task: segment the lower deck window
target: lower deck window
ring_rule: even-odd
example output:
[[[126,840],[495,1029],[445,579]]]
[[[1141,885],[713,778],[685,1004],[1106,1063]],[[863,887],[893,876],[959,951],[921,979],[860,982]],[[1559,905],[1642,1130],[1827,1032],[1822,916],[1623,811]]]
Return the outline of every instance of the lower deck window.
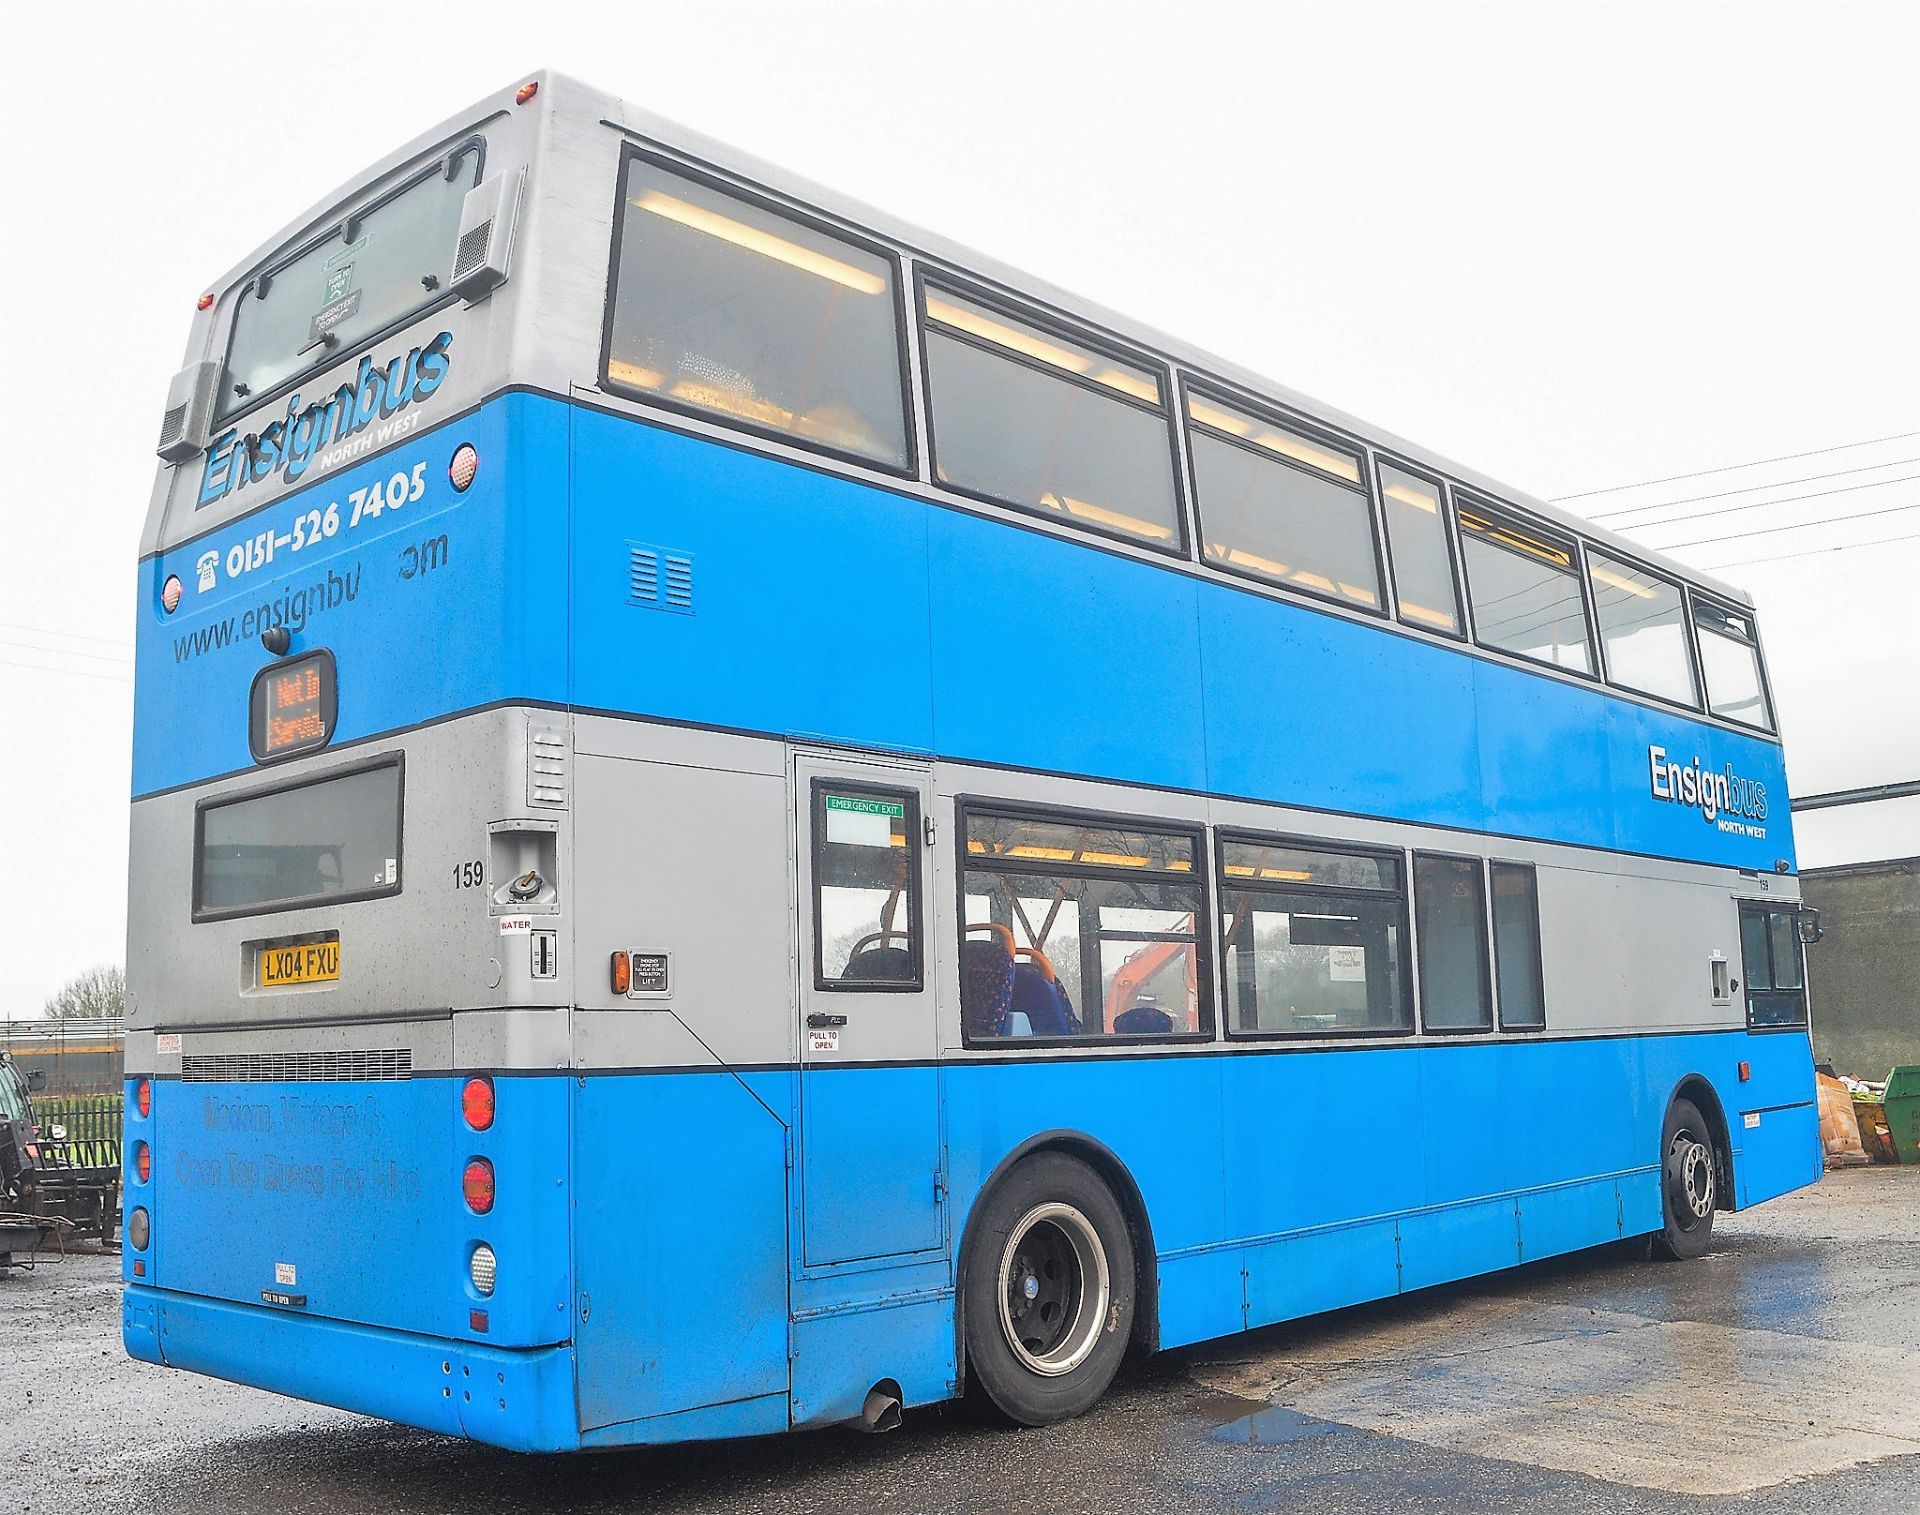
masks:
[[[959,966],[963,1028],[968,1043],[1030,1037],[1149,1037],[1210,1032],[1197,834],[1146,829],[1131,822],[997,814],[968,810],[963,826],[966,843]]]
[[[194,917],[201,920],[397,894],[400,890],[402,761],[397,757],[262,792],[203,803],[197,814],[194,866]]]
[[[1251,838],[1222,838],[1220,893],[1228,1024],[1231,1031],[1323,1035],[1350,1032],[1412,1030],[1411,996],[1405,973],[1406,907],[1398,855],[1337,852]]]
[[[1509,1030],[1542,1029],[1545,1023],[1544,987],[1536,871],[1529,865],[1494,861],[1490,866],[1492,890],[1494,951],[1502,1028]]]
[[[1481,863],[1474,859],[1415,854],[1413,869],[1423,1027],[1432,1031],[1489,1030],[1493,1025],[1488,979],[1486,922]]]
[[[820,989],[864,991],[918,989],[922,982],[918,892],[919,862],[914,841],[919,832],[916,795],[911,791],[819,784],[814,788],[815,984]]]

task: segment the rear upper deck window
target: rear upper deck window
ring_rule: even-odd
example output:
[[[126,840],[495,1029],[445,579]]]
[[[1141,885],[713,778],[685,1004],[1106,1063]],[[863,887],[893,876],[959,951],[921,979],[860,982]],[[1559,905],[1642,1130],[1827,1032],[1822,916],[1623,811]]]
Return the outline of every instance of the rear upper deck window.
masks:
[[[631,154],[624,167],[605,374],[608,385],[898,471],[908,465],[900,320],[894,265],[889,257]]]
[[[1210,398],[1189,395],[1190,444],[1206,559],[1240,573],[1370,610],[1381,608],[1381,584],[1370,504],[1358,454]]]
[[[194,919],[203,920],[371,898],[400,892],[402,764],[397,756],[294,784],[204,803],[197,812],[194,864]]]
[[[238,301],[221,390],[220,415],[228,415],[446,298],[465,194],[479,181],[484,157],[483,143],[477,137],[411,175],[253,279]]]
[[[1176,550],[1184,549],[1163,376],[1156,371],[930,284],[925,293],[925,353],[936,480],[960,490],[1113,536]]]
[[[1476,638],[1481,644],[1554,666],[1586,674],[1594,672],[1580,583],[1571,547],[1477,507],[1462,506],[1458,511]]]

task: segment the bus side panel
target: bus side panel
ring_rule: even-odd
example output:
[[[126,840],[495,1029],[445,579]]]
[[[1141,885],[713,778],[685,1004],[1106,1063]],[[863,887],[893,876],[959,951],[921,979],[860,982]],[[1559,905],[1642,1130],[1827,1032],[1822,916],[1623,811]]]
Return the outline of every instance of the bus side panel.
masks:
[[[1751,1068],[1751,1079],[1717,1086],[1727,1117],[1733,1157],[1735,1203],[1743,1208],[1818,1181],[1824,1168],[1824,1152],[1819,1136],[1817,1098],[1809,1033],[1800,1031],[1750,1033],[1741,1056]]]
[[[787,1129],[738,1077],[719,1070],[591,1075],[576,1092],[574,1244],[580,1295],[576,1313],[579,1415],[582,1431],[777,1394],[775,1421],[753,1430],[786,1429],[788,1376]]]

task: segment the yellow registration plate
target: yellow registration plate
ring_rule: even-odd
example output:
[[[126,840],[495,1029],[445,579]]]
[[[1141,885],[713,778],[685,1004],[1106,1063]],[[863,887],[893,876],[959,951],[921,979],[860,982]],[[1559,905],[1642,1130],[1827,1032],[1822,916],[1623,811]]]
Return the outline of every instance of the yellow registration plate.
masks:
[[[340,973],[340,946],[337,940],[284,946],[267,946],[259,950],[257,983],[264,988],[338,980]]]

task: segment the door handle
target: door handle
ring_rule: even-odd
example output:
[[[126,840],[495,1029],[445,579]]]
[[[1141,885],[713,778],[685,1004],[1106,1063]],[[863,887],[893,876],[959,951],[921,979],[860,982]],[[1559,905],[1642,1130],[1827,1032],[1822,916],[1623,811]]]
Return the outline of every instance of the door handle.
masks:
[[[806,1019],[806,1025],[811,1029],[839,1028],[848,1025],[847,1017],[843,1014],[832,1014],[821,1012],[811,1012]]]

